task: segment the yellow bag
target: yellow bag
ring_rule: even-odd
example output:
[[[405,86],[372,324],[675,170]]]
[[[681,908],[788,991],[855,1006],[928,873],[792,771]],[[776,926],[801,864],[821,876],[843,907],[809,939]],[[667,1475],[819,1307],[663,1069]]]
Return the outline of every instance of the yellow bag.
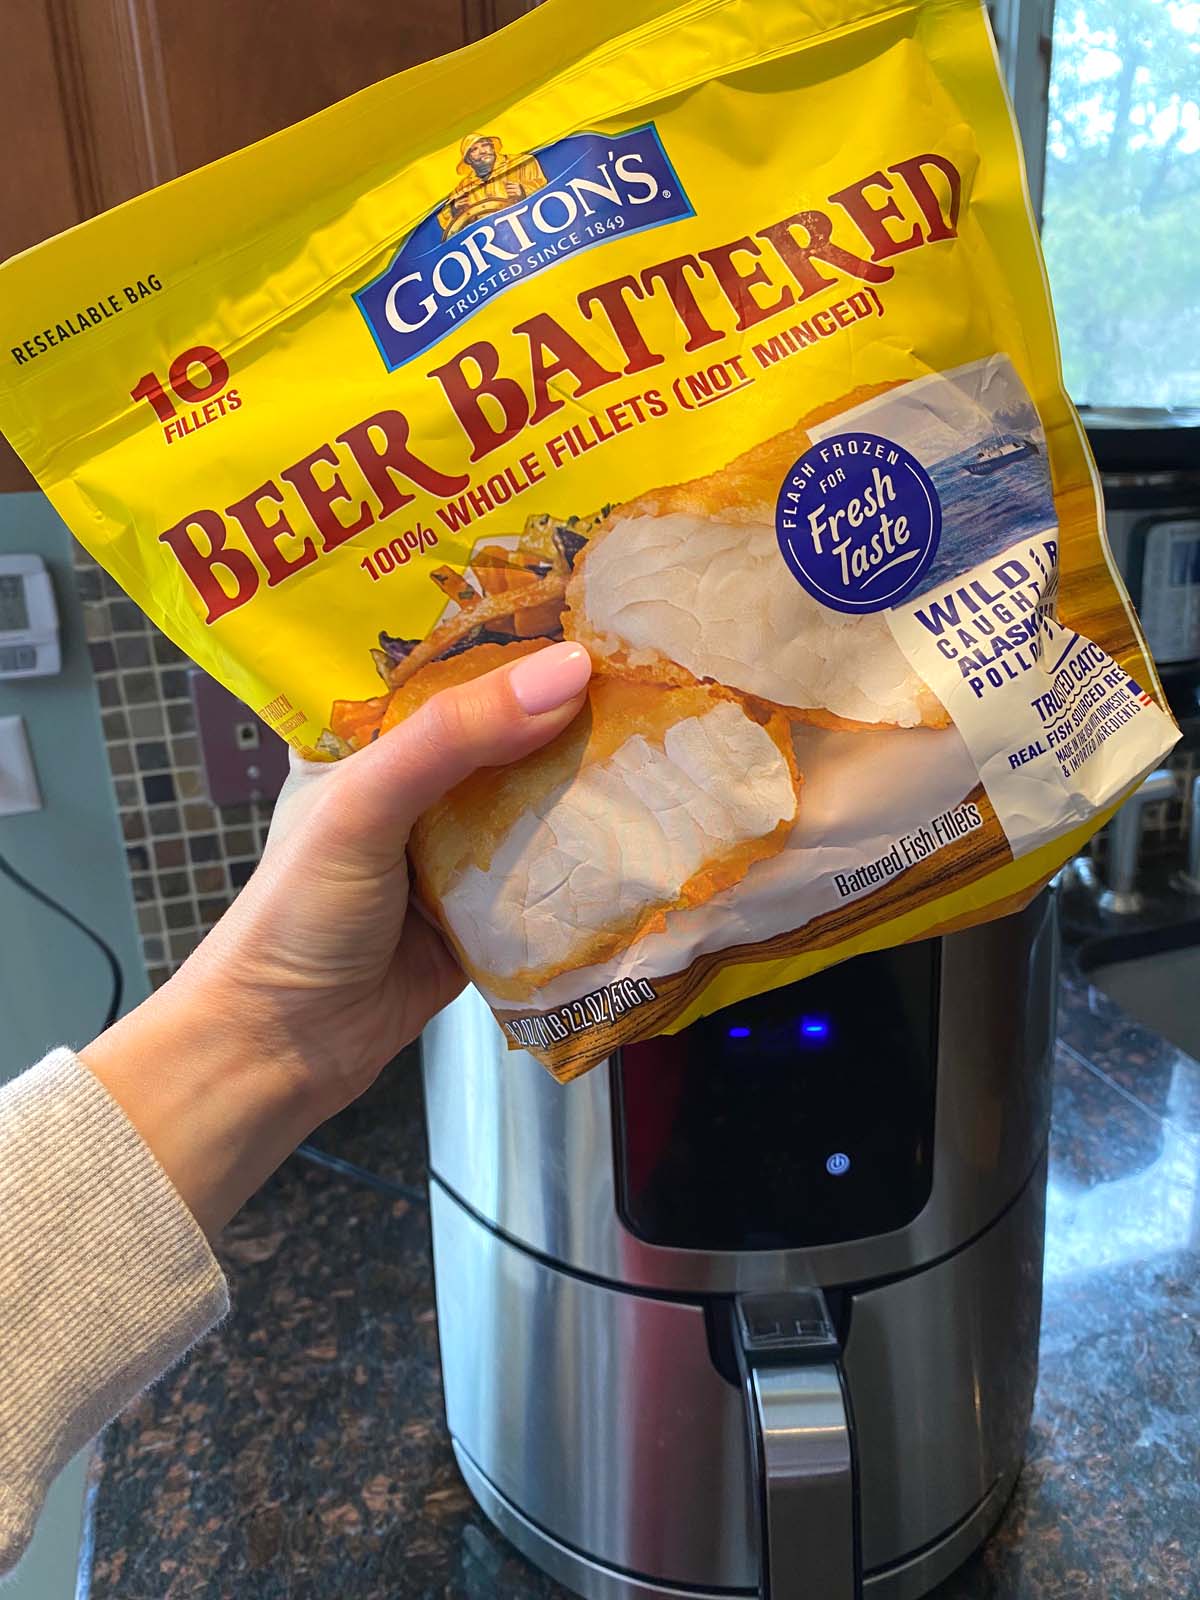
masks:
[[[975,0],[617,0],[602,7],[552,0],[496,37],[382,83],[287,131],[105,214],[0,269],[4,360],[0,424],[76,535],[164,631],[306,756],[350,754],[438,689],[563,635],[585,642],[597,665],[589,716],[523,767],[466,784],[424,818],[411,846],[420,891],[515,1044],[569,1078],[614,1048],[849,956],[1015,907],[1046,880],[1177,737],[1105,541],[1098,484],[1083,431],[1066,395],[1023,171],[983,6]]]

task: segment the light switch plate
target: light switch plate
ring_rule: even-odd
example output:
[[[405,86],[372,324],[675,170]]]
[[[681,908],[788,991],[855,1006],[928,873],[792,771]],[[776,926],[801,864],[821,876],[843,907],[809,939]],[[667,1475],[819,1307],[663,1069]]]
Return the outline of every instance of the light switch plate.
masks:
[[[18,716],[0,717],[0,816],[40,811],[43,804],[23,718]]]

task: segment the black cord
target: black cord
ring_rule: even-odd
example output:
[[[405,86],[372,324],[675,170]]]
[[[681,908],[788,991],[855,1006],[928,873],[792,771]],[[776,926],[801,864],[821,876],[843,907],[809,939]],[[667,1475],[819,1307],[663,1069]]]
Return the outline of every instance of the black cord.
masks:
[[[0,856],[0,872],[35,900],[61,916],[89,939],[103,954],[111,971],[112,987],[109,1006],[101,1031],[114,1023],[120,1011],[124,987],[124,976],[118,957],[104,938],[69,910],[22,876],[1,853]]]
[[[384,1193],[405,1199],[416,1204],[423,1205],[428,1202],[425,1191],[417,1187],[396,1182],[373,1173],[354,1163],[328,1153],[309,1143],[305,1142],[298,1146],[295,1153],[310,1162]]]

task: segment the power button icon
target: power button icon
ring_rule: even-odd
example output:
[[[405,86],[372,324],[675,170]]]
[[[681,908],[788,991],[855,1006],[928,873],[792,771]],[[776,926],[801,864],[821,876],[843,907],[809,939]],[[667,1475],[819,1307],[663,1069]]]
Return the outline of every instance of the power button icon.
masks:
[[[849,1171],[851,1164],[849,1156],[842,1152],[835,1152],[828,1157],[825,1164],[827,1172],[832,1176],[838,1177],[843,1175]]]

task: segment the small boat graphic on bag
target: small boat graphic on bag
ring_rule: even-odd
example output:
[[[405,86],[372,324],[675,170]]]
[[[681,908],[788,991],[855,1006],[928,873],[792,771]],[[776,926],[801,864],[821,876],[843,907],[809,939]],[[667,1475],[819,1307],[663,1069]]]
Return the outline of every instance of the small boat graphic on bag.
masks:
[[[985,476],[1040,453],[1037,445],[1031,438],[1011,436],[997,441],[982,448],[974,459],[964,464],[964,470],[975,476]]]

